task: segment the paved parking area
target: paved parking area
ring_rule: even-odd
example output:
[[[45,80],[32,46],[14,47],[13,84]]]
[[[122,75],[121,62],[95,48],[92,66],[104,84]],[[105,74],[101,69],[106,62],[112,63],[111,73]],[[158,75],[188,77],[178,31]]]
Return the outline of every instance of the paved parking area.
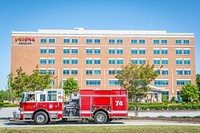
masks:
[[[139,112],[139,117],[154,117],[163,116],[167,117],[176,116],[191,116],[189,117],[196,116],[200,116],[200,110],[196,111],[147,111]],[[18,110],[18,107],[10,107],[6,108],[0,108],[0,118],[5,118],[12,117],[13,114],[12,113],[13,111]],[[129,116],[134,116],[134,112],[133,111],[129,111]]]

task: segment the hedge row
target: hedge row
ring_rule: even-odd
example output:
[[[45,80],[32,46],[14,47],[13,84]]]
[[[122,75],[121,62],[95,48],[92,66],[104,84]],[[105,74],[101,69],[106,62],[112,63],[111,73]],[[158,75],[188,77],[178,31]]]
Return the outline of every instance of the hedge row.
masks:
[[[17,104],[12,104],[8,103],[0,102],[0,107],[15,107],[19,105]]]
[[[195,110],[200,109],[200,103],[196,103],[190,104],[192,103],[188,104],[165,104],[161,103],[157,104],[151,104],[147,103],[149,104],[141,104],[140,106],[140,110]],[[135,109],[133,108],[133,104],[131,103],[129,103],[128,109],[131,110]]]

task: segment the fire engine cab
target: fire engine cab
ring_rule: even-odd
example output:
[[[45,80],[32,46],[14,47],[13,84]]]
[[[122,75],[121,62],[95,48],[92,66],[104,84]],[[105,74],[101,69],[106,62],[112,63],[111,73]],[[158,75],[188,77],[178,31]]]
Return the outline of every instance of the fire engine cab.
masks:
[[[19,111],[13,112],[14,117],[10,120],[27,121],[33,121],[37,124],[46,124],[51,121],[55,121],[80,118],[82,119],[93,118],[96,123],[101,124],[105,123],[112,120],[114,118],[124,118],[128,117],[128,112],[127,108],[128,100],[127,91],[123,89],[115,90],[94,90],[82,89],[79,93],[77,92],[72,93],[68,98],[65,98],[65,93],[63,89],[45,89],[44,91],[24,92],[21,100],[19,104]]]

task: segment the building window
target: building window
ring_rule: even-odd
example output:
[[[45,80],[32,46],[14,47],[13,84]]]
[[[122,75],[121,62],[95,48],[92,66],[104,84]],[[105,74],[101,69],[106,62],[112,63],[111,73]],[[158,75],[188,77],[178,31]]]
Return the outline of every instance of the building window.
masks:
[[[187,83],[191,83],[191,81],[189,80],[178,80],[176,81],[178,86],[186,85]]]
[[[189,44],[191,42],[188,40],[184,40],[183,43],[185,44]]]
[[[114,44],[115,42],[115,40],[113,39],[109,39],[109,44]]]
[[[160,43],[159,40],[153,40],[153,44],[159,44]]]
[[[132,39],[131,42],[131,44],[137,44],[137,40]]]
[[[109,59],[109,64],[115,64],[115,59]]]
[[[176,75],[182,75],[183,74],[182,70],[176,70]]]
[[[70,70],[68,69],[63,69],[63,75],[69,75],[70,74]]]
[[[92,75],[92,70],[86,70],[86,75]]]
[[[40,74],[46,74],[46,69],[40,69]]]
[[[48,72],[48,74],[52,75],[56,74],[55,73],[54,69],[49,69]]]
[[[78,49],[72,49],[72,54],[78,54]]]
[[[157,69],[157,71],[155,68],[154,72],[158,74],[159,76],[160,74],[160,70]]]
[[[40,54],[46,54],[47,53],[47,49],[45,48],[40,48]]]
[[[123,49],[117,49],[117,54],[123,54]]]
[[[109,49],[109,54],[115,54],[115,49]]]
[[[140,59],[139,62],[139,64],[145,64],[146,60],[142,59]]]
[[[120,70],[117,70],[117,74],[121,74],[122,72],[121,68]]]
[[[94,64],[101,64],[101,60],[99,59],[94,59]]]
[[[162,59],[162,64],[164,65],[168,65],[168,60],[166,59]]]
[[[63,54],[70,54],[70,49],[63,49]]]
[[[72,59],[71,62],[71,64],[78,64],[78,59]]]
[[[117,64],[123,64],[123,59],[117,59]]]
[[[94,75],[100,75],[101,74],[101,70],[94,70]]]
[[[175,40],[176,44],[182,44],[182,40],[176,40],[176,42]]]
[[[164,55],[168,54],[168,50],[162,50],[162,54]]]
[[[63,59],[63,64],[70,64],[70,60],[68,59]]]
[[[139,50],[139,54],[145,54],[146,53],[144,49],[140,49],[142,50]]]
[[[176,59],[176,65],[182,65],[182,59]]]
[[[78,70],[71,70],[71,74],[73,75],[77,75],[78,74]]]
[[[41,41],[39,42],[43,43],[47,43],[47,39],[43,39],[45,38],[39,40]]]
[[[154,80],[154,85],[157,86],[167,86],[168,84],[168,80]]]
[[[184,65],[190,65],[190,59],[184,59]]]
[[[86,59],[86,64],[92,64],[92,59]]]
[[[96,44],[100,44],[100,39],[95,39],[94,42]]]
[[[86,39],[86,43],[88,44],[92,44],[92,39]]]
[[[40,59],[40,64],[46,64],[46,59]]]
[[[160,59],[154,59],[154,65],[159,65],[160,63]]]
[[[165,96],[168,101],[169,98],[169,92],[167,91],[162,91],[162,96]]]
[[[110,80],[109,78],[109,85],[112,86],[119,86],[120,84],[119,80]]]
[[[160,50],[154,49],[154,54],[160,54]]]
[[[176,50],[176,55],[181,55],[182,54],[182,50]]]
[[[49,47],[48,52],[49,50],[49,54],[55,54],[55,49],[50,49]]]
[[[70,39],[63,39],[63,42],[66,43],[70,43]]]
[[[55,59],[51,58],[48,59],[48,64],[55,64]]]
[[[184,70],[184,75],[191,75],[191,70]]]
[[[139,40],[139,44],[145,44],[145,40]]]
[[[167,40],[161,40],[162,45],[163,44],[167,44],[168,43]]]
[[[162,70],[162,75],[168,75],[168,70]]]
[[[123,40],[121,39],[117,39],[117,44],[122,44],[123,42]]]
[[[74,44],[78,43],[78,39],[72,39],[72,43],[74,43]]]
[[[131,54],[137,54],[137,49],[132,49],[131,52]]]
[[[109,70],[109,75],[115,75],[115,70]]]
[[[86,54],[92,54],[92,49],[86,49]]]
[[[100,86],[101,84],[101,80],[87,80],[86,78],[86,86]]]
[[[100,54],[101,52],[101,50],[99,49],[94,49],[94,54]]]
[[[49,43],[55,43],[55,39],[49,39]]]
[[[184,50],[184,54],[187,55],[191,54],[190,53],[190,50]]]
[[[133,60],[135,59],[131,60],[131,63],[134,64],[138,64],[138,60],[137,59]]]

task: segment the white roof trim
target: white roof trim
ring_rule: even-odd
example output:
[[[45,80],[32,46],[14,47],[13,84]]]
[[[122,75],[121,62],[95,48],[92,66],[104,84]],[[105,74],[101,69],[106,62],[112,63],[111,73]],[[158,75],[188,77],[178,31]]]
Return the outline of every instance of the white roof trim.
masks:
[[[16,31],[12,31],[12,35],[14,36],[18,36],[29,35],[35,36],[40,35],[38,36],[45,35],[43,36],[50,35],[57,35],[55,36],[62,35],[77,35],[75,36],[82,35],[100,35],[104,35],[102,36],[109,35],[114,35],[114,36],[118,35],[122,36],[123,35],[132,36],[130,35],[145,36],[178,36],[182,36],[186,37],[186,36],[190,37],[194,37],[194,34],[192,33],[167,33],[167,31],[163,30],[60,30],[42,29],[38,29],[38,31],[36,32]]]

